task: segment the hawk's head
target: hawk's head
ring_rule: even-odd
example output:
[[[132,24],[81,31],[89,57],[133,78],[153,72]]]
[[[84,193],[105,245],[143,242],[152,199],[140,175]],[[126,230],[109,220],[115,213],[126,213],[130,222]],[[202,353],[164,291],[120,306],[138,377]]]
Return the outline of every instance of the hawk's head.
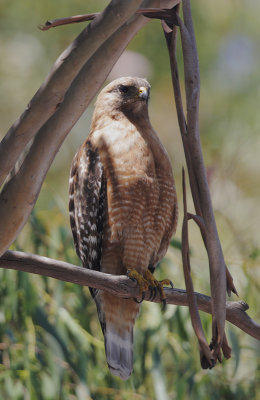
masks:
[[[120,111],[127,114],[129,112],[137,114],[144,111],[147,107],[149,96],[150,90],[150,86],[148,82],[144,79],[136,77],[123,77],[113,81],[104,88],[100,93],[97,99],[96,107],[102,107],[107,113],[111,113]]]

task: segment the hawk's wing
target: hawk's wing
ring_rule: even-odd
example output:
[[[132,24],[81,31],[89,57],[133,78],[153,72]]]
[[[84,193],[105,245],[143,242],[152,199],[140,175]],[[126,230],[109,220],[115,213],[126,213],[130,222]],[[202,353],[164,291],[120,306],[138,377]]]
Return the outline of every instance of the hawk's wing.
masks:
[[[106,196],[106,186],[103,168],[98,152],[92,148],[91,143],[88,141],[83,144],[73,160],[71,171],[69,191],[69,202],[70,220],[76,251],[81,260],[84,267],[96,270],[100,270],[101,255],[102,247],[103,226]],[[96,289],[90,289],[92,296],[96,296]]]

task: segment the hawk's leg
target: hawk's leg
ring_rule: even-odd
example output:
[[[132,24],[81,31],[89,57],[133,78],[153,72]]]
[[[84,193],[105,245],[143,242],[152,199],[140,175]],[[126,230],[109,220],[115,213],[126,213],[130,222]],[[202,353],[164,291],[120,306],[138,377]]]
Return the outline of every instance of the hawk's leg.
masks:
[[[153,300],[157,293],[158,290],[160,294],[160,299],[163,303],[163,307],[165,307],[166,303],[166,298],[165,293],[163,287],[164,285],[168,285],[172,287],[173,289],[173,283],[169,279],[165,279],[161,281],[158,281],[149,270],[146,270],[142,276],[140,273],[133,269],[127,271],[127,276],[131,279],[132,279],[136,280],[139,286],[141,299],[140,301],[136,299],[134,300],[140,303],[144,300],[145,293],[149,288],[151,295],[151,300],[152,298]]]

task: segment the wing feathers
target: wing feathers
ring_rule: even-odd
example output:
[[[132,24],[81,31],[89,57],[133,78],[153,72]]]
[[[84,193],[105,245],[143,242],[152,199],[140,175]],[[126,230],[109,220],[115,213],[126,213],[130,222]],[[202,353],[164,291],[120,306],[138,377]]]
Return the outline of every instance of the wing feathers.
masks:
[[[91,269],[100,270],[103,229],[105,204],[106,200],[106,186],[104,173],[102,164],[97,150],[93,150],[90,142],[86,142],[80,149],[73,161],[71,171],[70,185],[69,194],[70,192],[69,201],[70,221],[75,245],[77,253],[81,260],[84,267]],[[92,294],[96,293],[92,288]]]

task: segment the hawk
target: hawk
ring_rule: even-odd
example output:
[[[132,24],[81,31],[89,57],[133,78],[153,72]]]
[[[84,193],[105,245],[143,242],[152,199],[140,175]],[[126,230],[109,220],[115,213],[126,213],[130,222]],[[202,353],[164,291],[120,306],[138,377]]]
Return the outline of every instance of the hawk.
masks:
[[[128,77],[124,77],[111,82],[102,90],[97,98],[89,135],[75,156],[71,167],[69,208],[71,225],[76,251],[84,267],[116,275],[126,274],[137,279],[142,290],[157,286],[163,298],[162,286],[153,278],[152,273],[158,263],[166,253],[171,238],[176,229],[178,212],[176,190],[170,161],[165,149],[151,125],[148,113],[148,104],[150,85],[145,79]],[[96,303],[98,315],[104,336],[107,361],[111,373],[127,380],[133,369],[133,331],[134,323],[139,311],[140,305],[132,299],[119,298],[105,291],[91,288],[91,293]]]

